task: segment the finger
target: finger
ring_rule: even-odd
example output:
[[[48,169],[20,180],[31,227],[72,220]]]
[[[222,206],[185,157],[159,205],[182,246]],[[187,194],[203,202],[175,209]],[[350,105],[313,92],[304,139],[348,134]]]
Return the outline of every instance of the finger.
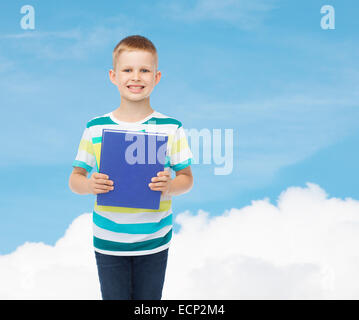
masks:
[[[110,191],[111,190],[106,190],[95,188],[94,189],[95,194],[104,193],[106,193]]]
[[[105,174],[101,173],[94,173],[96,179],[107,179],[105,180],[109,179],[109,176]]]
[[[168,185],[167,184],[167,182],[158,182],[154,184],[156,185],[154,186],[159,187],[160,185],[160,187]]]
[[[163,187],[159,187],[161,188],[151,188],[152,191],[163,191],[166,189]]]
[[[95,183],[97,184],[112,185],[114,184],[112,180],[98,179],[97,178]]]
[[[165,171],[161,171],[157,173],[157,175],[158,177],[163,176],[169,176],[170,174],[168,171],[164,170]]]
[[[154,177],[151,179],[151,182],[168,181],[166,180],[169,178],[165,177]]]
[[[95,187],[95,188],[105,190],[113,190],[114,188],[115,187],[104,184],[97,184],[96,182]]]
[[[164,182],[155,182],[157,183],[153,183],[149,184],[150,187],[155,188],[162,187],[166,186],[166,183]]]

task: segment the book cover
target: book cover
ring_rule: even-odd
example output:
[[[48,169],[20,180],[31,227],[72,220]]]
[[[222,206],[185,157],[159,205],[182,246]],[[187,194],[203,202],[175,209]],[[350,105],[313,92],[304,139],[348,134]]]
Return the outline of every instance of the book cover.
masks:
[[[148,185],[151,181],[151,177],[156,177],[158,172],[164,170],[166,155],[168,136],[162,133],[154,133],[139,131],[104,129],[102,135],[102,140],[99,172],[108,175],[110,180],[114,181],[114,189],[106,193],[97,194],[97,204],[105,206],[117,206],[134,208],[155,209],[159,209],[160,203],[161,191],[152,191]]]

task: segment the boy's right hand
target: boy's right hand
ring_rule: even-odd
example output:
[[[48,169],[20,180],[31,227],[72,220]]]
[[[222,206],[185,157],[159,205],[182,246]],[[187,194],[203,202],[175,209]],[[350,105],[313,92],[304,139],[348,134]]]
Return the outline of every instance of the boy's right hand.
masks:
[[[109,180],[109,176],[105,174],[94,172],[91,176],[87,181],[88,183],[88,187],[89,191],[93,194],[106,193],[112,190],[114,190],[113,181]]]

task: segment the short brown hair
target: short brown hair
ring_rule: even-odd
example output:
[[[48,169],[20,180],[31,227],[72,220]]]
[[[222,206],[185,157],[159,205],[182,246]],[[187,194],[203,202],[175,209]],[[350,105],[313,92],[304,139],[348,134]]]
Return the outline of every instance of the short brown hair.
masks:
[[[120,41],[115,47],[113,51],[113,69],[115,70],[119,55],[124,51],[131,51],[140,50],[147,51],[153,54],[155,58],[156,71],[158,67],[158,56],[156,48],[152,42],[148,39],[147,38],[140,35],[133,35],[125,38]]]

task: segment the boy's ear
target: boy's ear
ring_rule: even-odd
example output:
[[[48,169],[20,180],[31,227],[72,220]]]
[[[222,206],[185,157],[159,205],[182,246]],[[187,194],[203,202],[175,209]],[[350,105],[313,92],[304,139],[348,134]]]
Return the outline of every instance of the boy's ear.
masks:
[[[156,73],[156,79],[155,84],[157,85],[159,82],[161,78],[161,74],[162,75],[160,71],[158,70]]]
[[[115,84],[116,84],[115,81],[116,74],[114,70],[112,68],[109,72],[109,77],[111,82]]]

